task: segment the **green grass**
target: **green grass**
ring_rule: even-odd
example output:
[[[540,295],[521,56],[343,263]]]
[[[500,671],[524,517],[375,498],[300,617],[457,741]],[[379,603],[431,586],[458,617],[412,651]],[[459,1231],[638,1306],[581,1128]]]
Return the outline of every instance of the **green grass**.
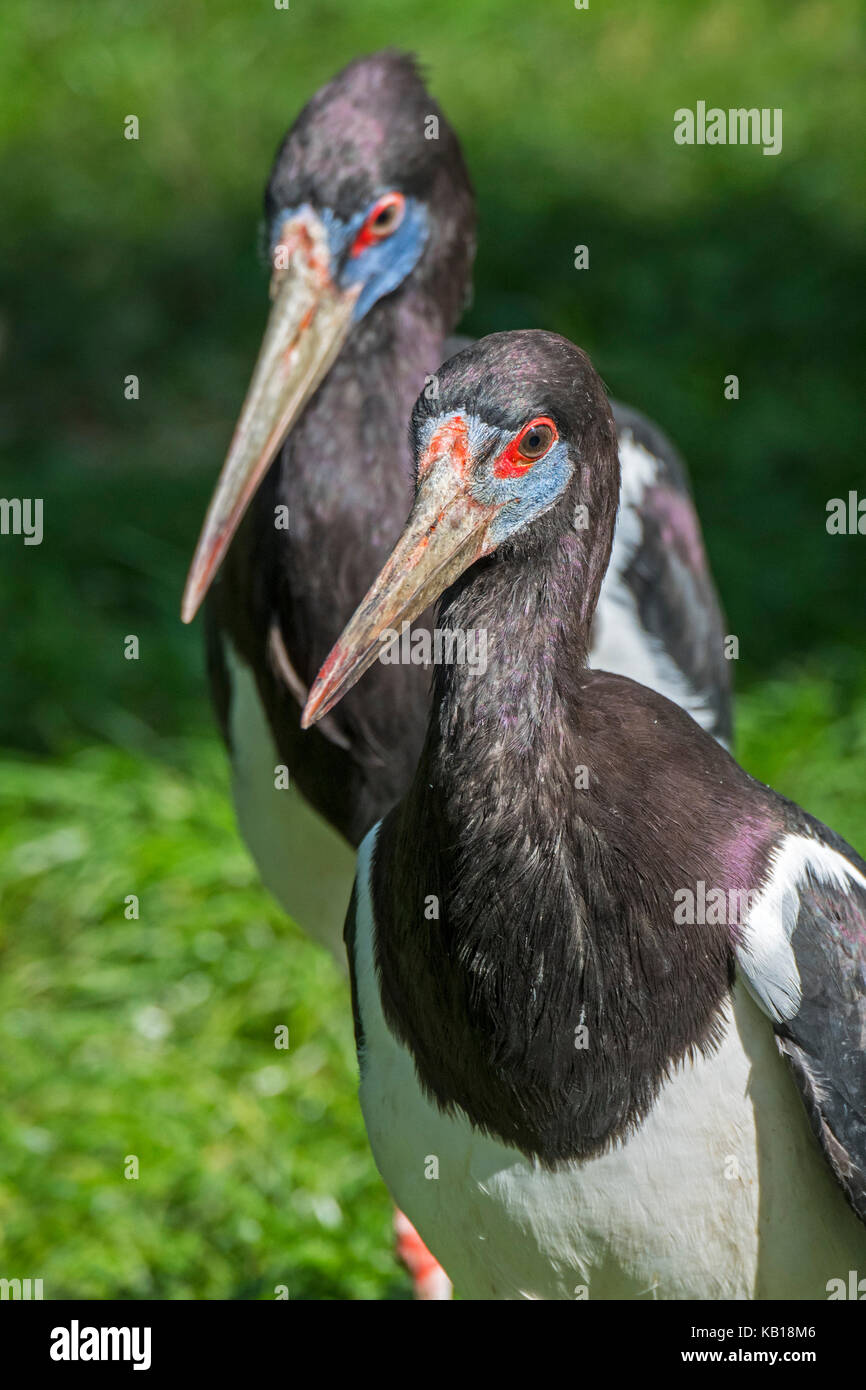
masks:
[[[273,1298],[276,1285],[287,1285],[291,1297],[368,1298],[399,1295],[405,1284],[390,1259],[390,1207],[370,1158],[355,1097],[356,1072],[347,987],[325,954],[309,946],[263,894],[232,826],[220,750],[214,742],[187,744],[181,768],[105,748],[88,749],[53,763],[8,760],[3,769],[0,847],[6,882],[0,897],[0,1030],[4,1102],[0,1116],[0,1269],[44,1279],[46,1297]],[[139,920],[126,919],[125,899],[139,897]],[[275,1048],[275,1029],[288,1026],[289,1050]],[[125,1177],[129,1155],[138,1156],[138,1179]]]
[[[544,325],[587,346],[614,394],[652,413],[687,456],[730,629],[740,637],[738,745],[744,763],[866,850],[866,662],[863,651],[863,537],[827,537],[824,504],[862,481],[864,208],[861,5],[855,0],[694,0],[532,5],[523,0],[294,1],[281,13],[267,0],[96,0],[87,8],[6,0],[0,60],[0,157],[4,186],[0,258],[0,434],[4,495],[45,498],[45,543],[36,549],[2,537],[0,774],[0,1275],[44,1278],[46,1296],[269,1297],[284,1283],[293,1297],[403,1298],[408,1284],[390,1258],[390,1206],[372,1165],[360,1121],[346,984],[262,893],[232,825],[224,763],[206,701],[199,638],[176,619],[184,570],[248,375],[266,310],[265,277],[256,252],[262,185],[280,134],[307,96],[345,60],[388,43],[416,50],[463,141],[480,201],[480,248],[467,332]],[[672,143],[673,109],[696,102],[784,107],[784,152],[775,160],[746,149],[682,149]],[[741,400],[725,402],[720,383],[729,371],[740,375]],[[572,247],[590,245],[591,271],[572,270]],[[141,400],[123,401],[126,373],[141,376]],[[141,140],[120,138],[126,114],[140,116]],[[122,659],[126,634],[140,636],[140,661]],[[274,1026],[290,1027],[289,1052],[274,1050]],[[127,894],[140,896],[139,920],[123,917]],[[123,1177],[128,1154],[139,1157],[138,1180]]]

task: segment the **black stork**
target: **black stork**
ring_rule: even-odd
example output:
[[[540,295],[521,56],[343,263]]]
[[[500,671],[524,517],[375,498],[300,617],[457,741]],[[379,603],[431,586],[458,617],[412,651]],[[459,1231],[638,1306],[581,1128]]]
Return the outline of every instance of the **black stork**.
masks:
[[[419,389],[434,378],[468,294],[475,242],[474,196],[457,138],[408,56],[387,50],[355,61],[317,92],[296,120],[277,153],[264,200],[273,265],[272,306],[260,356],[192,564],[182,610],[189,622],[221,565],[206,611],[212,694],[230,754],[238,820],[266,884],[292,915],[343,962],[342,918],[352,874],[352,857],[333,833],[322,846],[291,793],[275,785],[275,767],[284,766],[309,804],[353,847],[408,787],[424,740],[430,673],[418,664],[378,669],[311,733],[301,733],[298,715],[334,632],[341,628],[396,538],[412,497],[411,466],[404,425]],[[719,738],[730,736],[729,664],[724,660],[722,621],[683,467],[668,441],[639,413],[615,405],[623,476],[623,503],[614,552],[593,632],[593,663],[633,675],[677,700]],[[310,861],[345,864],[345,892],[321,891],[321,873],[309,870]]]
[[[419,398],[411,420],[417,489],[409,520],[388,561],[329,655],[309,694],[304,725],[327,714],[382,651],[382,638],[443,593],[437,622],[445,635],[487,631],[487,672],[457,661],[436,666],[424,750],[405,797],[363,841],[347,926],[364,1114],[376,1161],[392,1193],[465,1296],[515,1298],[823,1298],[847,1271],[866,1267],[866,864],[840,837],[745,773],[724,749],[669,699],[622,676],[587,668],[592,621],[612,549],[619,484],[616,431],[602,385],[584,353],[556,334],[500,333],[466,349],[441,368],[436,399]],[[575,529],[575,512],[585,506],[591,525]]]

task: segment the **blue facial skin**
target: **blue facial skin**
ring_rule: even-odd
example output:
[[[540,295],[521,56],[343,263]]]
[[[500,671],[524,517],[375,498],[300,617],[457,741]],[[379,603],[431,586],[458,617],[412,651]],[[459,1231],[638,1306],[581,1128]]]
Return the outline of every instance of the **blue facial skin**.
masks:
[[[519,495],[504,506],[489,528],[488,537],[496,545],[550,508],[564,490],[573,471],[565,442],[560,438],[542,458],[520,478],[495,480],[503,491],[516,485],[521,489]]]
[[[497,477],[494,472],[495,461],[513,440],[518,430],[507,432],[488,423],[465,407],[459,405],[436,417],[428,417],[420,428],[415,444],[416,459],[421,457],[438,429],[458,416],[466,423],[469,456],[474,460],[470,493],[481,506],[501,508],[489,526],[488,537],[494,548],[551,507],[566,488],[574,470],[567,444],[562,438],[557,439],[546,454],[518,477]]]
[[[360,284],[362,289],[353,311],[353,322],[359,322],[376,302],[396,289],[415,267],[420,259],[429,236],[429,220],[426,207],[412,197],[406,197],[403,220],[391,235],[369,245],[356,257],[350,257],[350,249],[381,193],[369,206],[347,223],[341,220],[328,208],[314,209],[308,204],[278,212],[272,227],[272,248],[276,246],[285,222],[301,214],[316,216],[324,227],[327,237],[334,277],[339,288],[347,290]]]
[[[554,443],[546,454],[519,477],[497,478],[493,470],[495,461],[515,436],[494,428],[469,412],[458,411],[467,421],[470,456],[482,461],[476,467],[472,484],[472,495],[484,506],[501,506],[501,510],[489,526],[488,537],[495,547],[552,506],[564,490],[573,472],[566,442],[561,438]]]

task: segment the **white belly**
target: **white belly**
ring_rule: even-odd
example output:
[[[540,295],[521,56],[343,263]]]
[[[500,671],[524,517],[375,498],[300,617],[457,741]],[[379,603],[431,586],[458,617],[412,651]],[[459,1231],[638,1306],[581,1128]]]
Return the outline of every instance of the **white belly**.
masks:
[[[280,761],[259,697],[253,673],[226,641],[225,654],[231,680],[230,730],[232,746],[231,770],[233,799],[239,828],[257,866],[262,881],[283,908],[314,941],[330,950],[343,971],[347,968],[342,933],[354,875],[354,852],[306,803],[293,787],[278,790],[275,786],[275,768]]]
[[[810,1133],[796,1090],[775,1047],[771,1026],[744,991],[738,991],[724,1042],[715,1056],[679,1068],[636,1135],[600,1158],[546,1172],[512,1148],[474,1130],[462,1112],[447,1117],[422,1094],[409,1052],[393,1038],[383,1018],[373,964],[368,874],[374,829],[359,850],[355,971],[365,1043],[362,1059],[361,1103],[376,1162],[393,1196],[450,1275],[459,1294],[471,1298],[652,1298],[677,1299],[826,1298],[826,1281],[858,1268],[866,1275],[866,1230],[849,1210]]]

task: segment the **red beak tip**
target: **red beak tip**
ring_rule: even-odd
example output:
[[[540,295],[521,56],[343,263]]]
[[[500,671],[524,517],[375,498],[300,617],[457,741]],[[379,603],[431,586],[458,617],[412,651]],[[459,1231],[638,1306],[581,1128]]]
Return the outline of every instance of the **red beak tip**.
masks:
[[[301,714],[300,723],[302,729],[307,730],[315,720],[316,716],[316,708],[318,701],[314,685],[308,693],[308,697]]]
[[[308,698],[301,715],[300,723],[303,730],[308,730],[326,713],[330,703],[327,698],[327,693],[316,679],[308,694]]]

